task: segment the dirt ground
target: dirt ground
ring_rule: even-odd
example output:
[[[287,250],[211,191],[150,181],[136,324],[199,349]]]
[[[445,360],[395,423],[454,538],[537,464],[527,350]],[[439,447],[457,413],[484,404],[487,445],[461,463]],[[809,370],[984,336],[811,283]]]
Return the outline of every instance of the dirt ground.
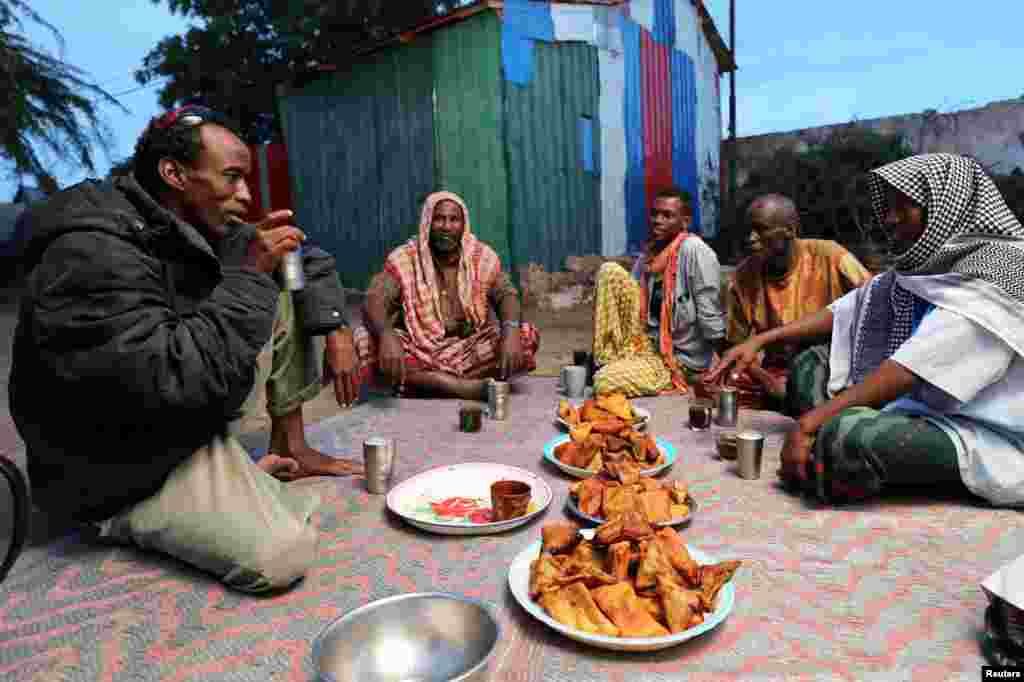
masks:
[[[536,325],[539,329],[541,342],[537,358],[537,368],[532,376],[558,377],[561,367],[571,363],[573,352],[577,350],[590,350],[593,324],[593,311],[592,304],[576,308],[556,311],[540,310],[536,308],[524,308],[523,319]],[[329,385],[324,388],[316,399],[305,404],[303,412],[307,425],[338,414],[340,410],[334,395],[333,387]],[[270,429],[270,419],[264,410],[243,422],[242,429],[246,432]],[[264,405],[264,401],[260,399],[259,404]]]

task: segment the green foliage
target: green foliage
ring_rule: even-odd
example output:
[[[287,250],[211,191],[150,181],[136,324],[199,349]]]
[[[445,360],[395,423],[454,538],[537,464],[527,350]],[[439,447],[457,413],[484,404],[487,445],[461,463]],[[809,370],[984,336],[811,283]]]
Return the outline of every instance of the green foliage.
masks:
[[[380,42],[427,19],[468,4],[465,0],[404,0],[390,3],[383,0],[340,0],[334,3],[318,0],[150,0],[155,4],[165,4],[170,11],[195,20],[189,32],[164,39],[148,54],[135,76],[140,85],[166,78],[160,93],[160,104],[167,108],[199,101],[237,120],[251,143],[272,140],[280,134],[275,101],[275,84],[302,78],[324,66],[337,66],[351,60],[360,48]]]
[[[9,84],[4,98],[0,99],[0,160],[16,175],[33,175],[41,187],[51,190],[57,186],[38,150],[44,148],[56,158],[90,171],[95,170],[93,145],[98,144],[105,152],[111,148],[112,135],[99,116],[98,104],[105,103],[120,106],[112,96],[91,82],[81,70],[33,46],[21,33],[23,28],[22,17],[48,28],[62,45],[60,33],[29,7],[25,0],[0,0],[0,81]]]
[[[808,144],[801,152],[782,147],[768,159],[754,165],[745,184],[738,192],[737,212],[724,220],[722,248],[729,255],[739,256],[748,230],[745,217],[746,208],[755,197],[768,193],[779,193],[792,197],[801,212],[802,237],[834,239],[856,248],[862,246],[871,252],[884,238],[873,223],[866,183],[866,171],[912,155],[912,151],[900,135],[883,134],[853,122],[833,130],[824,141]]]

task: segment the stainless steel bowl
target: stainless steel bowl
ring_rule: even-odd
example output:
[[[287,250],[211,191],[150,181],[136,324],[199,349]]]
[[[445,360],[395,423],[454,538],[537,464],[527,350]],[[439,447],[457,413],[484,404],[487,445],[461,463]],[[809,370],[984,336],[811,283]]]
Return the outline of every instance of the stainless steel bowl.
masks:
[[[375,601],[352,611],[328,625],[313,644],[313,662],[323,682],[476,682],[487,679],[487,667],[500,636],[500,626],[491,609],[482,602],[459,595],[440,593],[417,593],[396,596]]]

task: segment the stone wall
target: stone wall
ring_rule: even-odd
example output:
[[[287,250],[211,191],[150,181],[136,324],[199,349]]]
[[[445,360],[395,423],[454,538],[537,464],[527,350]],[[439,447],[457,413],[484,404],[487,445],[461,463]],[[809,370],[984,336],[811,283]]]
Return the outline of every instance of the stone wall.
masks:
[[[1016,168],[1024,169],[1024,99],[995,102],[979,108],[946,113],[930,110],[920,113],[857,121],[857,124],[884,134],[901,134],[915,154],[943,152],[960,154],[974,157],[996,174],[1009,174]],[[786,132],[738,138],[738,182],[741,187],[745,183],[753,164],[760,160],[769,159],[777,150],[786,149],[796,152],[806,151],[810,145],[824,142],[834,130],[848,124],[837,124]]]

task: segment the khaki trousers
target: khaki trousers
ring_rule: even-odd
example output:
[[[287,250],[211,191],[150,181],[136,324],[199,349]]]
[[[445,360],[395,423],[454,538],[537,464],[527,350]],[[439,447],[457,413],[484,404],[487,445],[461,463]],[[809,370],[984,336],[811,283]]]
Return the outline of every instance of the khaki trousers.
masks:
[[[212,574],[231,587],[246,592],[260,592],[286,587],[303,577],[316,558],[318,532],[308,521],[320,502],[319,496],[301,483],[283,483],[257,467],[237,438],[240,419],[173,469],[159,492],[99,524],[100,537],[109,541],[130,544],[166,553]],[[261,386],[266,384],[268,408],[272,415],[287,413],[318,394],[320,388],[314,340],[303,335],[295,316],[290,294],[285,292],[280,296],[272,337],[259,356],[254,386],[242,409],[247,416],[257,409]]]

